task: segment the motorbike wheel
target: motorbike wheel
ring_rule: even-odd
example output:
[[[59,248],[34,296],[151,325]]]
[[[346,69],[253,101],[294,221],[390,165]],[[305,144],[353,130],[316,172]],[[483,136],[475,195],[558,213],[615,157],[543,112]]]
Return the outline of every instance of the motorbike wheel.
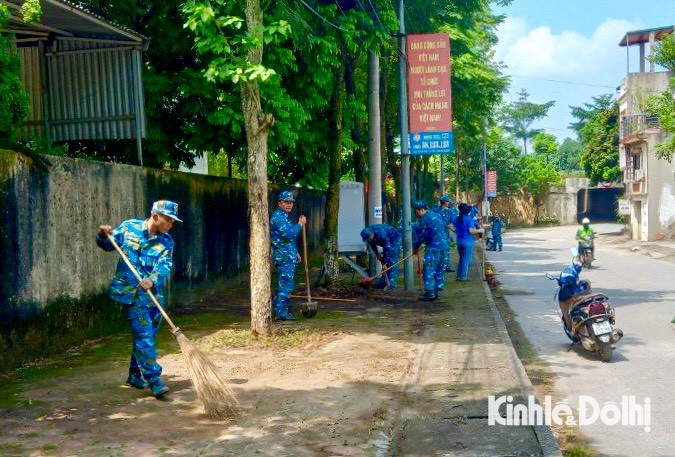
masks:
[[[609,362],[612,360],[613,350],[611,344],[611,343],[598,342],[595,344],[599,344],[598,351],[599,354],[603,362]]]

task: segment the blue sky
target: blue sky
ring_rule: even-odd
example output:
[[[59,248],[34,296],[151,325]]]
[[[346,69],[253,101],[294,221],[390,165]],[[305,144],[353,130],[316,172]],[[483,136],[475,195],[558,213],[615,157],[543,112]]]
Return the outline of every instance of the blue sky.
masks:
[[[530,101],[541,103],[550,100],[556,101],[547,118],[535,124],[534,128],[542,128],[558,137],[561,141],[566,137],[576,138],[574,132],[568,129],[568,124],[575,120],[570,114],[569,105],[578,106],[591,101],[593,96],[610,93],[614,95],[626,73],[626,48],[617,45],[627,31],[675,25],[675,0],[514,0],[510,6],[494,10],[508,17],[498,30],[500,42],[496,49],[497,59],[502,61],[509,67],[504,71],[512,76],[510,92],[505,98],[507,102],[516,99],[516,94],[522,87],[530,93]],[[631,71],[637,71],[638,47],[634,46],[630,52]]]

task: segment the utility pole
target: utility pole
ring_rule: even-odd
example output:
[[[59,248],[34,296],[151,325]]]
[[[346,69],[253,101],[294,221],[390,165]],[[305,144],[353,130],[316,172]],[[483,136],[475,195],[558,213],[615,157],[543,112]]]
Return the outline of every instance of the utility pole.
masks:
[[[410,161],[409,146],[407,87],[407,67],[404,13],[404,0],[398,0],[399,32],[398,36],[399,52],[399,113],[401,130],[400,137],[401,163],[402,167],[401,176],[401,193],[403,236],[403,249],[404,257],[409,257],[404,263],[405,290],[414,290],[414,279],[412,253],[411,203]]]
[[[380,77],[379,60],[379,55],[372,50],[368,50],[368,57],[369,89],[369,124],[368,122],[370,143],[369,154],[369,179],[368,202],[368,217],[367,219],[369,224],[381,224],[383,220],[382,213],[382,187],[381,164],[381,142],[380,119],[380,92],[379,81]],[[371,271],[379,272],[377,257],[371,254],[370,257],[370,265]]]

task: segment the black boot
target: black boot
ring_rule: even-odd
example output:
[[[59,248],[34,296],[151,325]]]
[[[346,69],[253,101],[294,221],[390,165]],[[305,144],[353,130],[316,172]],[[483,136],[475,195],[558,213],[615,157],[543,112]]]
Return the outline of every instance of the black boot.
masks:
[[[435,293],[432,291],[426,291],[420,299],[422,301],[432,301],[436,299]]]

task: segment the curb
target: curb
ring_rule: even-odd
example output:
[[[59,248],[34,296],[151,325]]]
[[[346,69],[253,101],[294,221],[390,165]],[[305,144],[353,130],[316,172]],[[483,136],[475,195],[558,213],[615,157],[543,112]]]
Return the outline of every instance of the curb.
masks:
[[[537,403],[542,404],[537,397],[533,386],[513,346],[505,324],[493,300],[492,292],[484,280],[482,282],[490,308],[496,323],[498,331],[503,338],[510,343],[508,346],[508,351],[514,371],[519,381],[521,388],[521,393],[525,399],[530,395],[537,399]],[[549,426],[532,426],[543,453],[544,457],[562,457],[563,455],[557,440]]]

